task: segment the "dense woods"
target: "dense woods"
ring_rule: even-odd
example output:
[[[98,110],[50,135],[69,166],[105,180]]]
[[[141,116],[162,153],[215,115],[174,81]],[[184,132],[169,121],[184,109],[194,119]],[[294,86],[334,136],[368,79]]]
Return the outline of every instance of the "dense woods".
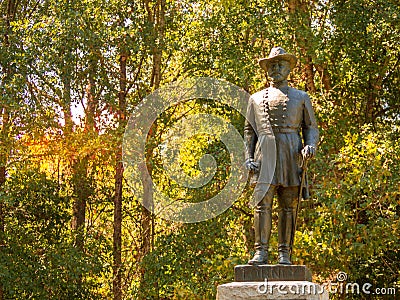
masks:
[[[187,224],[161,219],[147,210],[127,183],[122,162],[123,134],[131,113],[149,94],[166,84],[195,76],[212,77],[230,82],[253,94],[267,85],[265,75],[257,63],[257,58],[266,57],[273,46],[280,46],[300,59],[290,78],[290,85],[309,92],[316,112],[321,135],[318,154],[309,167],[312,198],[302,203],[296,234],[296,245],[292,260],[297,264],[306,264],[312,269],[315,281],[321,283],[333,280],[339,271],[347,272],[350,282],[369,282],[377,287],[396,287],[400,293],[400,12],[400,4],[394,0],[286,0],[213,0],[203,1],[143,0],[131,1],[109,0],[1,0],[0,28],[0,299],[215,299],[217,285],[233,281],[233,267],[248,260],[253,249],[252,211],[248,204],[252,191],[248,188],[232,206],[221,215],[203,222]],[[244,118],[222,104],[204,99],[194,99],[169,108],[156,120],[147,136],[146,153],[148,174],[144,171],[140,181],[145,201],[152,201],[151,177],[156,185],[171,197],[198,202],[210,198],[222,189],[229,175],[229,152],[220,140],[201,134],[192,137],[181,151],[182,169],[191,177],[199,174],[198,160],[205,154],[213,155],[217,163],[217,171],[209,183],[202,188],[184,189],[171,180],[163,170],[160,148],[165,132],[174,122],[197,113],[215,114],[229,121],[242,133]],[[272,256],[278,242],[273,234]],[[338,298],[351,299],[350,295],[331,295]]]

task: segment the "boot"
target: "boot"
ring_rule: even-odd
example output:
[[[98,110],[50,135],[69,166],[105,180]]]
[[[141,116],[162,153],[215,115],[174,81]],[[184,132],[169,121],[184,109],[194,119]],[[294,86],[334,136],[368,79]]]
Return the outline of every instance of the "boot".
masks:
[[[249,265],[257,265],[268,264],[268,252],[267,247],[269,246],[263,245],[259,245],[255,244],[255,249],[256,251],[254,257],[250,260],[248,262]]]
[[[254,257],[248,261],[248,264],[253,265],[259,265],[268,263],[268,247],[272,224],[272,217],[271,208],[266,205],[259,205],[256,209],[254,215],[255,239],[255,249],[256,251]]]
[[[292,264],[290,259],[291,247],[291,242],[293,226],[294,216],[293,208],[284,208],[279,211],[278,228],[278,264],[288,265]]]
[[[290,258],[290,247],[287,245],[282,244],[278,246],[278,264],[289,265],[291,265],[292,264]]]

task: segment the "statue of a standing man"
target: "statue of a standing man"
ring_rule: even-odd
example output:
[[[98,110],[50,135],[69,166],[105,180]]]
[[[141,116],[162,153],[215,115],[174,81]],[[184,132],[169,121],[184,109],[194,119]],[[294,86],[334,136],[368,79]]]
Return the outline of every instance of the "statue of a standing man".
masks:
[[[256,204],[254,215],[255,239],[255,256],[247,263],[255,265],[268,263],[268,248],[272,224],[272,215],[271,211],[274,195],[277,194],[279,208],[278,229],[278,240],[279,264],[291,265],[290,255],[292,246],[295,227],[297,207],[300,196],[300,186],[304,186],[301,181],[304,180],[302,164],[315,155],[319,136],[316,120],[309,96],[304,92],[288,86],[287,77],[296,64],[297,59],[294,55],[286,53],[282,48],[277,47],[272,49],[268,58],[259,59],[259,63],[262,69],[266,71],[271,82],[269,87],[252,95],[249,101],[245,128],[246,158],[246,166],[255,176],[255,188],[253,196]],[[267,136],[273,134],[275,141],[274,149],[267,145]],[[308,197],[307,183],[302,193],[304,198]],[[271,166],[275,166],[274,170],[271,171]]]

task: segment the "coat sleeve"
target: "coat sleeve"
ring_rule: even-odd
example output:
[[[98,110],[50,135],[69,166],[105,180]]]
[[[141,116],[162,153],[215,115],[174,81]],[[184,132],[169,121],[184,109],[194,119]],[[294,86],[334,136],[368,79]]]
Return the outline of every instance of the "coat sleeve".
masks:
[[[254,159],[254,153],[258,138],[255,129],[256,127],[255,122],[254,103],[251,97],[249,100],[247,108],[245,124],[244,129],[244,139],[246,151],[245,156],[246,160],[249,159]]]
[[[309,145],[315,147],[317,147],[317,145],[319,141],[319,132],[314,112],[309,96],[308,97],[307,93],[304,99],[303,116],[302,129],[303,137],[305,145]]]

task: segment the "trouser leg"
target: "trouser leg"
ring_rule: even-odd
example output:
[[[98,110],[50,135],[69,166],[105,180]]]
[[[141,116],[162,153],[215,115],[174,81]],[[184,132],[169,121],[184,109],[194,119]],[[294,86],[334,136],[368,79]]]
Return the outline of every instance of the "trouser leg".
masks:
[[[298,198],[299,188],[298,186],[294,187],[280,187],[278,190],[278,202],[279,206],[278,227],[278,242],[279,264],[291,264],[290,257],[292,241],[292,234],[294,234],[295,217]]]
[[[271,210],[275,188],[271,186],[262,201],[256,206],[254,214],[255,241],[255,249],[256,251],[254,256],[248,263],[253,265],[262,264],[268,264],[268,248],[272,225],[272,215]]]

